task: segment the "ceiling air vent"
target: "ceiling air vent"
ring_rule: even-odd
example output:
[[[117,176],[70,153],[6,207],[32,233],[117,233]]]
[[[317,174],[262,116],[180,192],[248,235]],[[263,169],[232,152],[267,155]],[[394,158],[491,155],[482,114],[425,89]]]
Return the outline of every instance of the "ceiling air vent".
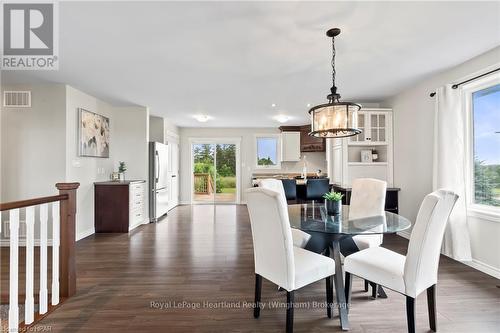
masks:
[[[4,91],[3,98],[3,106],[6,107],[31,107],[31,91]]]

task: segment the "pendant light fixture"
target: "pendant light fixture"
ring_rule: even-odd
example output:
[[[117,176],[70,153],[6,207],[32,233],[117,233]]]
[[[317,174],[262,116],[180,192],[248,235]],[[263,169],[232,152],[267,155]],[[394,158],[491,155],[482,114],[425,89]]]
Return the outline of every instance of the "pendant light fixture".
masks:
[[[330,90],[331,92],[327,97],[328,103],[319,105],[312,107],[309,111],[311,118],[311,131],[309,135],[322,138],[336,138],[347,137],[359,134],[362,132],[358,127],[358,112],[361,108],[361,105],[356,103],[340,101],[341,96],[337,92],[337,88],[335,84],[336,73],[335,66],[335,56],[336,54],[334,37],[339,35],[342,30],[334,28],[327,31],[326,35],[332,38],[332,78],[333,84]]]

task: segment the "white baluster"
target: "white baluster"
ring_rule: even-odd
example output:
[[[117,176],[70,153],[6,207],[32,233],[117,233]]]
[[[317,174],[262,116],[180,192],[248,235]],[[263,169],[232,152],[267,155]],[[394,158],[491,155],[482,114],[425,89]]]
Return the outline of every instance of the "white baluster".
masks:
[[[60,234],[59,229],[60,225],[60,221],[59,217],[60,213],[59,208],[59,202],[54,202],[52,205],[52,268],[52,297],[51,302],[53,306],[59,303],[59,256]]]
[[[10,244],[10,274],[9,281],[10,285],[9,296],[9,318],[8,320],[9,332],[17,332],[19,323],[18,291],[18,242],[19,220],[19,209],[14,209],[9,211]]]
[[[26,287],[25,291],[26,295],[25,302],[25,324],[31,324],[34,320],[34,217],[35,211],[34,206],[26,207]]]
[[[39,304],[39,313],[43,314],[47,312],[48,301],[47,288],[47,230],[48,212],[48,208],[47,204],[41,204],[40,207],[40,281]]]

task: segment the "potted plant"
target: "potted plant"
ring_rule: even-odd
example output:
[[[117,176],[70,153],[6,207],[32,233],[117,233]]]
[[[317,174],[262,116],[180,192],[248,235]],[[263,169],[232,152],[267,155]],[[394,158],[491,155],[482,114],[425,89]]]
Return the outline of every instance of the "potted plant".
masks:
[[[127,171],[126,165],[124,161],[120,161],[119,164],[118,170],[119,174],[119,180],[121,180],[121,181],[125,180],[125,175],[126,169]]]
[[[338,192],[328,192],[323,195],[324,200],[325,198],[326,211],[327,209],[327,214],[332,215],[339,215],[341,212],[342,203],[341,201],[344,195],[342,193]]]

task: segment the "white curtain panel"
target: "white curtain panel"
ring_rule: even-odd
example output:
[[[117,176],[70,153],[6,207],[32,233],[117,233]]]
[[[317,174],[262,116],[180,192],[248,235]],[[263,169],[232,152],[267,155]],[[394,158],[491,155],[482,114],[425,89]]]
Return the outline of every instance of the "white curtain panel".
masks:
[[[466,197],[466,162],[465,153],[466,149],[465,124],[466,119],[462,105],[461,89],[453,89],[450,84],[437,89],[435,97],[434,149],[433,160],[433,190],[444,188],[449,189],[458,194],[459,198],[451,214],[444,237],[442,253],[454,259],[461,261],[471,261],[471,255],[469,231],[467,224]]]

